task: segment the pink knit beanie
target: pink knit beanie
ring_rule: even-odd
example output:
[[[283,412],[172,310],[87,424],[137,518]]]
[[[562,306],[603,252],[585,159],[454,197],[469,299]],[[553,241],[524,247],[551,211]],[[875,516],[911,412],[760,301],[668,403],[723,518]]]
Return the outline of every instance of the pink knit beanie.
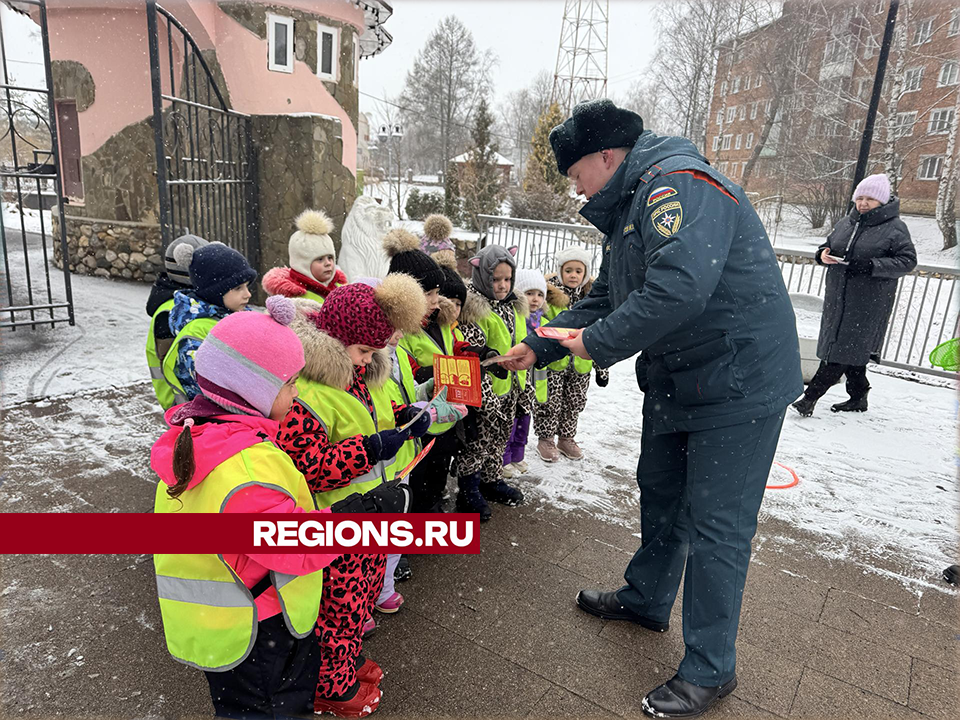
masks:
[[[355,282],[335,289],[328,296],[314,318],[315,325],[347,346],[354,345],[365,345],[375,348],[382,348],[395,330],[387,315],[377,302],[376,289],[367,284]]]
[[[282,386],[305,366],[304,353],[299,337],[287,326],[295,317],[295,306],[291,300],[282,296],[273,296],[266,300],[268,315],[246,310],[230,314],[215,325],[196,352],[195,367],[201,391],[208,399],[232,412],[268,417]]]
[[[881,205],[885,204],[889,201],[891,193],[890,183],[888,177],[885,173],[879,173],[868,176],[861,181],[856,188],[852,199],[855,200],[860,197],[867,197],[879,201]]]

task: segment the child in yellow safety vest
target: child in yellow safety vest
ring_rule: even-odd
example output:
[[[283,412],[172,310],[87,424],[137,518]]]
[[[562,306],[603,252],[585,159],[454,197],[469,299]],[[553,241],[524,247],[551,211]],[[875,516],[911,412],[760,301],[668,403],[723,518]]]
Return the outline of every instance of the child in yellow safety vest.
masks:
[[[575,439],[579,415],[585,408],[593,361],[568,356],[547,366],[545,382],[540,388],[534,414],[534,430],[538,437],[537,452],[545,462],[557,462],[561,454],[572,460],[581,460],[584,454]],[[554,319],[562,310],[577,303],[589,294],[593,280],[590,275],[592,255],[585,247],[568,246],[557,253],[555,260],[558,272],[546,278],[549,292],[545,314],[546,321]],[[605,388],[609,381],[609,370],[596,368],[596,384]]]
[[[317,512],[309,487],[288,456],[272,443],[297,393],[295,382],[305,360],[298,338],[287,326],[296,313],[290,300],[273,297],[267,301],[268,314],[238,313],[215,325],[196,353],[196,369],[201,395],[166,412],[169,429],[152,448],[151,466],[161,478],[155,497],[155,513],[297,513],[379,511],[402,512],[409,505],[404,488],[385,486],[374,496],[352,495],[334,506]],[[218,717],[299,717],[313,714],[320,654],[314,635],[323,586],[323,568],[337,557],[329,554],[156,554],[155,563],[158,595],[168,650],[175,659],[205,671]],[[361,668],[362,675],[374,683],[383,675],[374,662]]]
[[[481,521],[489,520],[492,514],[486,500],[510,506],[519,505],[523,499],[522,491],[505,483],[502,476],[503,457],[516,414],[517,401],[526,383],[527,371],[513,372],[493,363],[482,379],[482,405],[477,415],[476,438],[469,438],[457,458],[458,489],[457,508],[462,512],[479,512]],[[528,309],[525,297],[514,294],[515,253],[517,249],[493,245],[483,248],[471,261],[473,272],[459,324],[465,341],[478,348],[482,360],[505,354],[526,337],[526,317]]]
[[[302,342],[306,361],[298,383],[299,397],[284,420],[276,441],[304,475],[318,505],[324,507],[353,492],[367,493],[393,478],[398,468],[396,458],[410,439],[425,435],[433,418],[424,414],[407,429],[398,429],[415,417],[421,407],[394,403],[388,391],[391,361],[385,346],[396,331],[417,331],[425,309],[424,293],[412,278],[396,275],[387,277],[379,287],[357,282],[334,289],[322,305],[306,299],[294,300],[298,314],[291,326]],[[381,592],[386,556],[372,554],[343,555],[329,566],[318,620],[321,661],[315,704],[316,712],[330,712],[340,717],[359,717],[376,708],[380,700],[380,689],[357,678],[356,667],[361,654],[363,626]]]
[[[175,404],[185,402],[200,394],[194,369],[194,355],[203,340],[218,321],[235,312],[245,310],[251,296],[249,285],[258,277],[241,253],[218,242],[212,242],[195,250],[191,244],[180,244],[173,251],[177,264],[188,268],[193,290],[178,290],[174,295],[174,303],[169,315],[168,322],[174,341],[162,364],[164,378],[173,391]]]
[[[169,327],[169,315],[174,305],[174,295],[177,290],[191,290],[191,284],[188,267],[179,265],[173,253],[180,244],[188,244],[196,249],[209,243],[205,240],[194,235],[187,234],[177,238],[169,244],[164,253],[165,271],[159,274],[151,289],[146,306],[146,311],[151,320],[146,345],[146,358],[156,396],[163,410],[167,410],[175,404],[175,389],[164,379],[162,365],[167,353],[173,344],[174,336]]]
[[[295,220],[296,231],[291,235],[288,245],[289,266],[270,269],[263,277],[262,286],[269,295],[282,295],[287,297],[308,299],[322,304],[332,290],[347,283],[345,275],[336,265],[335,247],[330,235],[334,228],[332,221],[320,210],[305,210]]]

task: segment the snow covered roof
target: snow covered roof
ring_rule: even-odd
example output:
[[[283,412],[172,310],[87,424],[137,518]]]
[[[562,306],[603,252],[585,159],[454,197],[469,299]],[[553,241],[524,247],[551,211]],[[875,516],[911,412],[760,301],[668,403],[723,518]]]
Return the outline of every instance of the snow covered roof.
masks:
[[[495,163],[498,166],[508,166],[512,167],[514,164],[504,156],[497,152],[494,153]],[[465,164],[469,159],[474,150],[470,150],[450,160],[451,163],[460,164]]]
[[[355,5],[364,12],[364,23],[365,29],[359,39],[361,58],[369,58],[378,54],[391,44],[393,40],[392,35],[384,29],[383,24],[393,15],[393,9],[388,3],[381,0],[354,0]]]

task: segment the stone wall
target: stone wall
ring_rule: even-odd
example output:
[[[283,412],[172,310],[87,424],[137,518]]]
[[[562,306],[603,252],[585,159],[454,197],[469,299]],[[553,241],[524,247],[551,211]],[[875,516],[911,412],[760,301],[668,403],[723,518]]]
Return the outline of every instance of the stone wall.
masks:
[[[159,225],[123,222],[82,217],[65,216],[69,270],[76,274],[135,280],[152,283],[163,269],[162,244]],[[55,208],[52,213],[53,226],[52,235],[57,238],[59,231],[59,214]],[[59,243],[54,243],[54,264],[62,269],[62,260]]]

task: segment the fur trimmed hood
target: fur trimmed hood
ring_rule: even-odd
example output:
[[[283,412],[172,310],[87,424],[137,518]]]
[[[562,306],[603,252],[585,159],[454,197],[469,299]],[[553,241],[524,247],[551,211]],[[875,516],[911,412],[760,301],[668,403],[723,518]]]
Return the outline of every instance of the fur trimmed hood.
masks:
[[[459,314],[452,300],[441,295],[440,300],[440,304],[437,312],[436,319],[437,324],[442,326],[449,325],[458,320]]]
[[[301,297],[308,291],[314,292],[324,297],[336,287],[347,283],[346,277],[340,269],[336,268],[332,281],[325,286],[317,282],[313,282],[292,268],[288,267],[278,267],[270,270],[263,276],[261,284],[264,290],[270,295],[280,295],[291,298]]]
[[[554,273],[547,276],[546,278],[548,285],[548,297],[547,302],[554,304],[549,298],[550,285],[552,285],[565,294],[569,291],[563,286],[558,273]],[[595,278],[589,277],[580,288],[584,297],[591,291]]]
[[[325,385],[345,390],[353,382],[354,368],[345,345],[337,339],[318,329],[310,316],[320,310],[321,304],[305,299],[295,299],[296,316],[289,326],[297,335],[301,341],[304,351],[305,365],[301,373],[307,379]],[[389,351],[385,347],[374,353],[371,363],[367,366],[363,380],[369,387],[378,388],[384,385],[390,376],[391,362]]]
[[[547,283],[546,303],[556,308],[565,309],[569,306],[570,302],[569,297],[563,290],[551,283]]]
[[[461,311],[459,321],[461,325],[475,324],[494,311],[492,302],[472,287],[472,285],[468,285],[466,300]],[[511,305],[524,319],[529,315],[529,305],[524,295],[517,296],[512,294],[509,299],[501,302]]]

